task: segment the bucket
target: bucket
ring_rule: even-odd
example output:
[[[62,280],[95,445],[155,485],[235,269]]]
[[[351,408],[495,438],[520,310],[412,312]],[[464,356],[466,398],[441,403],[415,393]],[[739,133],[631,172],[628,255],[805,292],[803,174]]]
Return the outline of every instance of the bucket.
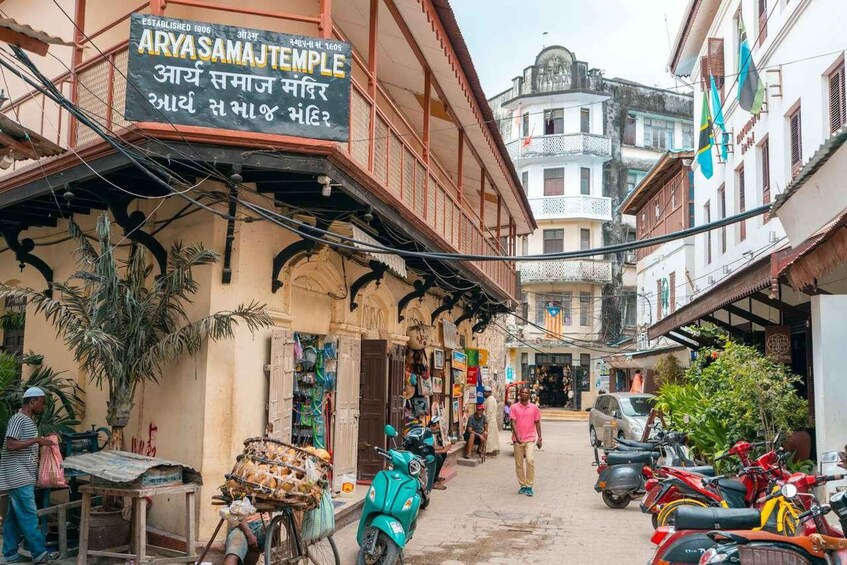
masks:
[[[89,549],[94,550],[104,550],[118,547],[129,544],[130,540],[130,522],[123,519],[121,510],[109,511],[103,511],[102,507],[93,509],[90,514],[89,525]]]

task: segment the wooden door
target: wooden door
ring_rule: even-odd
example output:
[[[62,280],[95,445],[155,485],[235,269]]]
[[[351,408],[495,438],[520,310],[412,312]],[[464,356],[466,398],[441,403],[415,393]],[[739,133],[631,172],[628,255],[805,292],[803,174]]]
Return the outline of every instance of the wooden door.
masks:
[[[272,334],[271,341],[271,367],[268,398],[268,411],[269,436],[287,442],[291,442],[292,424],[294,365],[294,345],[293,332],[288,329],[275,329]]]
[[[383,466],[383,461],[374,450],[374,446],[385,447],[386,443],[383,429],[386,422],[386,415],[388,404],[387,376],[388,372],[388,343],[384,340],[362,340],[361,345],[361,366],[359,395],[358,449],[357,480],[364,481],[372,479]]]
[[[357,464],[357,451],[356,446],[358,438],[359,416],[360,375],[361,367],[361,341],[358,337],[340,336],[338,343],[338,361],[336,381],[335,410],[335,420],[333,440],[334,489],[340,490],[340,477],[347,473],[355,473]]]
[[[402,346],[396,345],[392,347],[389,357],[388,380],[389,408],[386,421],[392,425],[399,433],[403,429],[405,400],[402,395],[405,385],[405,379],[406,349]]]

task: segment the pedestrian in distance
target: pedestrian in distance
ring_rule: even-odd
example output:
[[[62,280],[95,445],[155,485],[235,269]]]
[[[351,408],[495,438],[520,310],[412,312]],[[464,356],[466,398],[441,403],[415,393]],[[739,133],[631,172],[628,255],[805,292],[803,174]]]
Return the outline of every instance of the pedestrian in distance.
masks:
[[[640,369],[637,369],[633,378],[632,384],[630,389],[630,393],[643,393],[644,385],[642,373]]]
[[[506,399],[504,404],[503,427],[504,430],[510,430],[511,426],[510,411],[512,403],[509,399]]]
[[[468,419],[464,438],[466,442],[465,458],[470,459],[475,447],[478,446],[484,451],[488,437],[488,421],[486,417],[483,404],[477,404],[475,412]]]
[[[7,511],[3,526],[3,555],[1,563],[15,563],[24,562],[24,558],[17,552],[22,538],[32,557],[32,561],[37,564],[49,562],[59,558],[58,552],[48,552],[44,535],[39,525],[35,500],[35,487],[37,480],[40,447],[53,445],[53,439],[46,437],[39,437],[34,417],[43,413],[46,405],[46,396],[43,390],[37,387],[30,387],[23,394],[23,407],[9,419],[0,456],[0,490],[7,495]]]
[[[530,403],[530,392],[528,388],[521,388],[519,395],[520,401],[511,406],[510,413],[512,424],[512,440],[514,448],[514,455],[517,477],[520,487],[518,494],[524,494],[528,496],[534,496],[533,490],[535,471],[535,461],[534,456],[536,447],[540,449],[542,447],[541,418],[540,410],[536,404]]]
[[[499,455],[500,449],[499,434],[497,430],[497,422],[498,416],[497,401],[493,395],[491,386],[484,386],[484,398],[485,416],[489,425],[493,424],[495,428],[492,433],[488,434],[488,439],[486,445],[486,453],[495,456]]]

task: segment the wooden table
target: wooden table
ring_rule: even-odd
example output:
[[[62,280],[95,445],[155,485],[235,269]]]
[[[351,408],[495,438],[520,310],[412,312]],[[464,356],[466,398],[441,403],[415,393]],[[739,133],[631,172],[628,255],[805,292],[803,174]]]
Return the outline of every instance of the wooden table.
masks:
[[[81,486],[82,503],[78,565],[85,565],[89,557],[108,557],[120,559],[131,559],[138,563],[166,563],[183,562],[194,563],[197,559],[194,537],[195,521],[195,494],[199,491],[200,485],[191,483],[175,485],[137,488],[121,488],[92,485]],[[156,547],[158,551],[174,555],[156,559],[147,555],[146,525],[147,509],[145,497],[150,497],[185,494],[186,538],[186,549],[184,555],[169,549]],[[88,550],[91,498],[96,495],[131,498],[135,525],[133,539],[129,546],[122,546],[105,550]],[[130,548],[134,548],[134,553],[126,553]]]

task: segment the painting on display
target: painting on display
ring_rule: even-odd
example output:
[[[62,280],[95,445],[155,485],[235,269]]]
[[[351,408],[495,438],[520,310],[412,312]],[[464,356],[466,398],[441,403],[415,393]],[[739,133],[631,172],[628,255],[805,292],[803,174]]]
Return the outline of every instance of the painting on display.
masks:
[[[441,349],[433,349],[433,369],[444,369],[444,351]]]
[[[432,388],[434,394],[439,394],[443,393],[443,379],[440,377],[432,377]]]

